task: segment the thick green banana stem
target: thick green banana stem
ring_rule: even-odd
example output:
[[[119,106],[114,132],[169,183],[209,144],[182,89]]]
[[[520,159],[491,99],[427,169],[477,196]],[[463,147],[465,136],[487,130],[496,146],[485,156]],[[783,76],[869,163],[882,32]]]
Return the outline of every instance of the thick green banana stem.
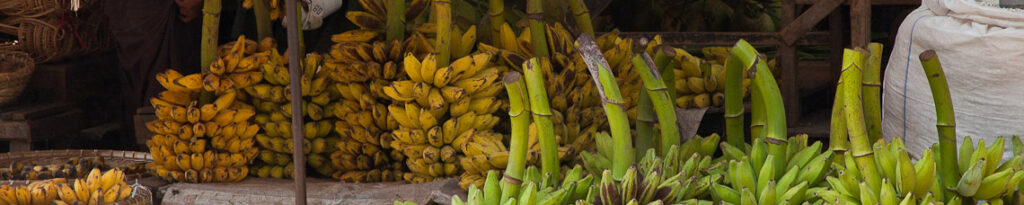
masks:
[[[504,17],[504,0],[489,0],[488,16],[490,21],[491,33],[491,45],[497,45],[500,40],[500,33],[502,25],[506,23]]]
[[[386,40],[389,42],[403,39],[405,30],[405,0],[387,0],[386,23]],[[445,3],[450,3],[450,0],[436,0],[435,3],[442,3],[442,1]]]
[[[851,154],[854,158],[868,186],[872,189],[878,189],[880,186],[881,177],[874,161],[872,145],[867,136],[862,102],[861,97],[862,70],[865,66],[866,54],[862,52],[845,48],[844,53],[842,72],[839,83],[842,88],[843,94],[842,98],[843,102],[844,117],[851,146]]]
[[[217,53],[219,30],[220,15],[222,7],[221,0],[206,0],[202,9],[204,15],[203,18],[203,24],[201,48],[201,68],[203,72],[209,72],[209,67],[213,60],[217,57]]]
[[[629,167],[633,165],[635,158],[633,147],[630,138],[630,129],[627,115],[624,107],[625,103],[612,71],[608,63],[602,54],[593,37],[588,34],[584,34],[578,37],[575,44],[580,53],[583,57],[585,63],[594,81],[608,120],[613,141],[613,157],[612,166],[613,176],[617,179],[621,179],[625,174]]]
[[[527,16],[529,19],[529,23],[532,39],[534,56],[539,57],[548,57],[549,55],[545,34],[546,35],[544,23],[543,10],[543,5],[541,0],[528,0],[527,5]]]
[[[583,0],[569,0],[570,8],[573,14],[579,32],[588,34],[595,35],[593,26],[589,12],[589,10],[586,6]]]
[[[770,71],[764,58],[760,56],[756,58],[754,70],[747,71],[753,73],[753,82],[754,89],[760,93],[761,98],[760,107],[763,111],[752,110],[755,112],[761,112],[766,121],[763,132],[763,138],[769,145],[769,154],[776,156],[788,156],[788,151],[787,129],[785,111],[780,89],[773,75]],[[780,177],[785,173],[786,169],[787,160],[774,160],[776,177]],[[756,52],[751,46],[749,49]]]
[[[449,65],[451,52],[450,50],[452,25],[451,0],[434,0],[433,4],[436,14],[436,26],[437,30],[436,37],[436,44],[435,48],[438,53],[436,58],[438,67],[445,67]]]
[[[522,81],[520,73],[514,71],[505,74],[503,80],[509,99],[509,115],[511,119],[511,132],[508,163],[505,170],[502,182],[502,193],[500,204],[504,204],[507,199],[514,196],[518,196],[519,188],[522,182],[523,173],[528,145],[528,138],[530,119],[530,105],[525,82]]]
[[[661,137],[659,141],[658,153],[663,157],[672,146],[680,146],[680,136],[676,122],[675,107],[665,84],[656,67],[654,67],[654,62],[647,53],[643,53],[634,56],[632,60],[634,66],[634,70],[639,74],[646,90],[640,94],[646,94],[653,105],[661,133]]]
[[[635,123],[637,134],[634,138],[635,148],[638,152],[635,152],[637,160],[638,159],[642,158],[645,152],[650,149],[655,149],[656,144],[654,125],[657,121],[656,115],[654,109],[654,105],[651,98],[647,92],[641,92],[638,99],[636,123]]]
[[[829,148],[838,158],[836,159],[842,159],[844,153],[849,150],[849,143],[846,124],[844,119],[843,98],[844,93],[841,85],[837,87],[832,110],[831,119]],[[837,160],[837,162],[842,162],[842,160]]]
[[[940,162],[941,163],[940,178],[944,186],[948,188],[956,187],[960,177],[958,164],[955,162],[957,158],[956,147],[956,137],[954,112],[950,93],[946,79],[937,55],[934,50],[928,50],[920,54],[919,58],[925,73],[928,78],[929,83],[932,93],[936,111],[936,125],[938,130]]]
[[[739,41],[730,51],[729,60],[726,61],[725,104],[726,136],[728,143],[735,147],[743,147],[745,142],[744,129],[744,115],[742,81],[742,72],[748,68],[755,67],[753,58],[756,58],[756,52],[745,50],[747,47],[740,46],[741,42],[745,43],[744,39]],[[760,137],[753,134],[752,137]]]
[[[673,58],[677,55],[674,49],[668,46],[659,46],[655,55],[654,61],[655,65],[659,71],[665,85],[674,85],[675,76],[674,73],[674,64],[671,63]],[[670,99],[676,99],[677,97],[675,86],[667,86],[667,90],[670,95]]]
[[[266,0],[254,0],[253,5],[254,15],[256,23],[257,35],[258,38],[257,41],[265,38],[272,37],[272,26],[270,21],[269,10]]]
[[[872,142],[876,141],[881,138],[881,99],[880,89],[881,85],[880,80],[880,68],[883,45],[879,43],[870,43],[868,46],[870,56],[869,61],[864,71],[863,82],[862,81],[863,88],[864,108],[866,125],[867,125],[869,139]]]
[[[558,156],[558,145],[554,135],[554,126],[551,117],[552,113],[549,105],[541,63],[540,58],[532,58],[523,64],[526,85],[529,94],[531,110],[536,127],[541,151],[541,165],[542,173],[546,175],[550,174],[554,180],[559,180],[560,168]]]

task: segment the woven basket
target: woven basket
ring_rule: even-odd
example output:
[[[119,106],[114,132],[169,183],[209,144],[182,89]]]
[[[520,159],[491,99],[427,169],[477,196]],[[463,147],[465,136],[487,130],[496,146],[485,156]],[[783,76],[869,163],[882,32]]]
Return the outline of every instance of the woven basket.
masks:
[[[13,101],[18,98],[28,83],[34,70],[34,61],[27,53],[15,51],[6,51],[0,50],[0,106]]]
[[[0,3],[0,14],[10,16],[33,17],[37,17],[63,11],[63,6],[56,0],[5,0]]]
[[[137,165],[140,163],[149,163],[153,161],[150,153],[146,152],[125,151],[115,150],[44,150],[38,151],[13,152],[0,154],[0,167],[7,167],[13,163],[19,162],[27,164],[47,165],[52,164],[62,164],[72,157],[103,157],[105,165],[112,167],[124,167]],[[146,173],[127,173],[129,179],[135,179],[143,177]],[[24,180],[6,180],[9,181],[26,181]],[[5,182],[0,179],[0,183]]]
[[[5,33],[11,35],[18,36],[18,44],[0,46],[0,49],[19,50],[25,51],[31,55],[37,63],[41,63],[61,58],[69,55],[76,50],[72,47],[75,45],[74,38],[68,38],[63,30],[49,22],[33,18],[18,18],[16,19],[10,19],[0,22],[0,33]]]

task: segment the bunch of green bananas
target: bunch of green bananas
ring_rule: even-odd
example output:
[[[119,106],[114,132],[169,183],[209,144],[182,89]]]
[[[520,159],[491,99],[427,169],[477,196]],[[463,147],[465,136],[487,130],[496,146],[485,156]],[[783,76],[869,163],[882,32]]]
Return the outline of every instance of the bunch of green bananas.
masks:
[[[253,175],[260,177],[269,177],[284,176],[284,174],[260,175],[275,169],[283,169],[291,162],[290,157],[286,158],[280,156],[291,154],[295,145],[293,143],[291,117],[293,113],[297,112],[306,118],[303,125],[304,151],[307,156],[307,163],[317,172],[324,175],[329,175],[335,172],[334,168],[325,156],[338,148],[334,145],[340,138],[332,134],[334,117],[330,106],[332,102],[337,101],[340,95],[328,89],[330,82],[328,69],[321,69],[322,57],[316,53],[311,53],[306,55],[301,66],[302,71],[300,79],[302,100],[301,110],[292,111],[291,95],[289,87],[290,77],[285,65],[288,60],[274,61],[278,65],[264,65],[264,81],[245,89],[251,96],[257,112],[255,122],[264,128],[262,133],[256,135],[256,142],[265,150],[261,155],[259,164],[253,165]],[[271,52],[272,59],[278,58],[276,52]],[[276,154],[268,153],[270,150]]]
[[[861,168],[849,152],[843,155],[844,161],[836,162],[833,168],[838,176],[828,176],[825,180],[829,183],[830,189],[820,191],[816,194],[822,197],[825,201],[836,202],[842,201],[851,203],[870,204],[880,203],[885,204],[925,204],[946,202],[948,193],[941,188],[941,184],[937,183],[935,160],[932,150],[926,150],[921,158],[916,163],[912,163],[901,139],[895,137],[891,143],[886,143],[881,139],[874,144],[874,154],[876,166],[882,178],[876,178],[872,179],[861,173]]]
[[[201,76],[214,74],[194,74],[183,76],[172,69],[157,75],[157,79],[167,90],[150,100],[156,110],[157,120],[148,122],[145,127],[155,135],[147,143],[154,160],[153,164],[148,165],[150,172],[166,180],[174,182],[188,182],[195,183],[241,181],[249,171],[246,165],[259,154],[259,150],[253,147],[255,134],[261,129],[256,125],[248,122],[255,113],[254,108],[236,100],[237,92],[231,89],[215,94],[216,98],[211,104],[198,105],[200,90],[204,88]]]
[[[821,152],[821,143],[817,142],[807,147],[807,135],[798,135],[789,138],[787,142],[775,145],[770,145],[761,138],[755,138],[747,153],[727,143],[722,143],[723,159],[729,159],[726,170],[727,176],[723,184],[715,184],[712,189],[712,199],[735,204],[775,204],[779,203],[798,204],[818,201],[818,196],[805,194],[810,190],[819,190],[824,188],[823,180],[830,172],[831,151]],[[786,146],[785,156],[777,156],[769,153],[770,146]]]
[[[975,146],[970,136],[964,138],[959,150],[957,161],[961,177],[953,191],[959,196],[976,200],[986,200],[992,203],[1001,202],[1003,197],[1011,195],[1020,184],[1020,180],[1024,179],[1024,172],[1021,171],[1024,160],[1021,155],[1015,155],[1009,160],[1001,164],[1004,151],[1005,141],[1003,137],[997,138],[995,142],[986,147],[985,140],[979,140]],[[1014,138],[1014,152],[1019,154],[1019,139]]]
[[[518,191],[519,195],[506,199],[499,198],[502,194],[499,187],[502,180],[498,171],[489,171],[482,189],[475,185],[470,185],[466,201],[462,201],[458,196],[453,196],[452,201],[452,205],[484,205],[499,204],[510,205],[521,204],[525,205],[540,204],[570,204],[592,198],[593,191],[595,178],[591,175],[587,174],[582,167],[578,166],[567,170],[564,177],[561,181],[554,181],[550,175],[542,175],[539,169],[531,165],[525,170],[523,180],[519,183],[523,184]]]
[[[580,153],[580,158],[585,168],[592,174],[598,174],[611,167],[612,152],[612,139],[607,132],[599,132],[595,134],[596,150],[592,152],[588,151],[584,151]],[[677,149],[662,157],[669,159],[688,160],[692,157],[700,156],[701,157],[709,157],[714,155],[717,150],[720,139],[720,135],[712,134],[706,137],[696,136],[684,142],[679,146],[672,146]],[[666,162],[679,163],[672,160],[661,160]],[[637,160],[643,160],[642,158]]]

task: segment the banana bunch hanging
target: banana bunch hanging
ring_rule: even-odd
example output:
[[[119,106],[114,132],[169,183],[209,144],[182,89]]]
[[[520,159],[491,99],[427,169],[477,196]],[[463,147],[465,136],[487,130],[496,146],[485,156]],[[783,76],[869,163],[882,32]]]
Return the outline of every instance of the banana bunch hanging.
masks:
[[[203,86],[203,74],[193,74],[184,76],[171,69],[156,75],[157,81],[167,89],[151,100],[157,119],[146,124],[147,129],[154,134],[147,144],[154,160],[149,167],[152,173],[168,181],[198,183],[239,181],[245,178],[248,172],[247,164],[258,155],[259,151],[253,147],[253,139],[260,129],[258,125],[248,122],[255,112],[252,107],[236,101],[236,91],[230,90],[220,93],[215,93],[216,99],[208,104],[198,105],[199,93]]]
[[[814,202],[819,200],[819,196],[804,194],[810,190],[819,190],[824,186],[822,182],[826,176],[830,174],[831,159],[832,151],[821,152],[822,145],[819,141],[807,147],[807,135],[798,135],[789,138],[787,142],[776,145],[771,145],[761,138],[755,138],[748,153],[727,143],[723,142],[721,146],[725,159],[729,160],[725,170],[727,178],[720,184],[715,184],[711,190],[712,200],[717,201],[723,201],[735,204],[775,204],[781,202],[787,202],[791,204],[800,204],[806,202]],[[778,156],[769,154],[770,146],[785,146],[785,156]]]
[[[125,200],[132,196],[135,191],[135,187],[129,186],[125,181],[125,175],[121,170],[113,169],[101,173],[99,169],[92,169],[84,179],[77,179],[70,182],[63,178],[54,179],[34,182],[24,186],[8,185],[0,185],[0,203],[7,204],[96,204],[113,203]]]
[[[502,135],[489,131],[499,122],[499,118],[491,114],[498,110],[502,104],[496,97],[504,87],[498,80],[500,72],[498,68],[490,65],[491,53],[479,53],[454,60],[450,66],[438,67],[434,55],[429,55],[420,60],[410,55],[406,57],[403,67],[408,80],[396,81],[383,88],[383,92],[397,103],[388,106],[389,114],[398,122],[399,128],[393,132],[394,140],[391,144],[392,148],[401,151],[406,157],[406,164],[411,172],[404,174],[403,180],[420,183],[431,181],[437,178],[452,176],[460,173],[462,169],[458,159],[466,150],[460,150],[464,144],[475,138],[492,138],[501,139]]]
[[[264,127],[264,132],[256,135],[256,141],[264,150],[260,155],[260,163],[254,164],[252,174],[258,177],[269,177],[278,178],[291,177],[292,165],[290,156],[293,151],[291,116],[295,113],[305,117],[302,136],[304,140],[305,152],[308,164],[318,173],[326,175],[334,174],[335,170],[327,158],[327,154],[336,150],[335,143],[340,139],[332,134],[334,118],[329,105],[338,99],[339,95],[329,90],[329,72],[320,67],[323,57],[316,53],[307,54],[302,60],[300,79],[301,110],[292,110],[291,92],[289,87],[290,79],[285,59],[274,51],[270,55],[273,63],[264,65],[264,81],[245,90],[253,96],[253,103],[256,107],[258,112],[256,122]]]

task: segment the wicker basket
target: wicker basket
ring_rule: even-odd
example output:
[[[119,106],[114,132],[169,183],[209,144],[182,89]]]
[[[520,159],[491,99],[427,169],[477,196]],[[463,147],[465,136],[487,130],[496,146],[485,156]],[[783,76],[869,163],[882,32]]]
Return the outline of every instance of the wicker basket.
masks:
[[[10,16],[33,17],[45,16],[49,14],[63,11],[63,6],[56,0],[4,0],[0,5],[0,14]]]
[[[34,70],[34,61],[26,52],[10,51],[6,51],[0,50],[0,106],[13,101],[18,98],[28,83]]]
[[[69,38],[62,29],[50,22],[33,18],[17,18],[15,19],[7,19],[0,23],[0,33],[5,33],[10,35],[17,36],[18,44],[0,46],[0,49],[13,50],[19,50],[27,52],[34,58],[35,62],[41,63],[62,58],[75,52],[73,38]]]
[[[111,167],[126,167],[138,165],[141,163],[149,163],[153,161],[150,153],[146,152],[125,151],[115,150],[44,150],[40,151],[13,152],[0,154],[0,167],[6,167],[13,163],[38,164],[36,165],[62,164],[72,157],[103,157],[105,165]],[[142,173],[126,173],[129,180],[141,178],[148,174],[144,172]],[[5,180],[7,181],[25,181],[27,180]],[[0,180],[0,184],[6,181]]]

